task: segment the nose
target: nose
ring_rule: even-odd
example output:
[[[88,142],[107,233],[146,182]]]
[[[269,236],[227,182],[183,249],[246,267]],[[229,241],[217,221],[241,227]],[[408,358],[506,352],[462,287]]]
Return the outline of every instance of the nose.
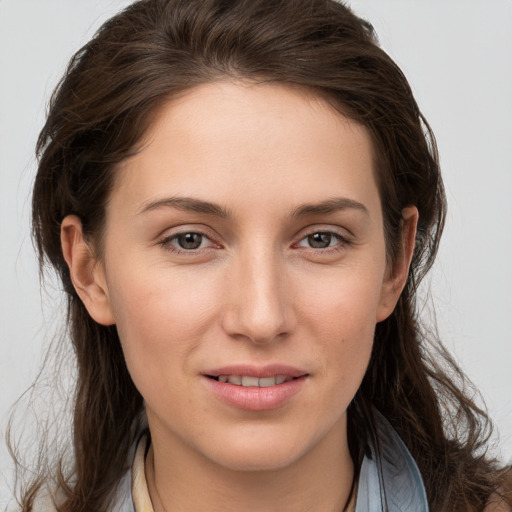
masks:
[[[285,337],[294,330],[295,324],[291,297],[292,291],[287,284],[286,272],[279,257],[269,250],[256,252],[237,258],[230,266],[222,322],[224,331],[232,337],[249,340],[255,344],[264,345]]]

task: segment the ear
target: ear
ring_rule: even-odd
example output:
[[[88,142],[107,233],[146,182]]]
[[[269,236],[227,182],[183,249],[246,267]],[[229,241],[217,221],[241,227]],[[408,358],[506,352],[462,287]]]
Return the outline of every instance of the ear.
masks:
[[[402,210],[401,232],[400,243],[397,253],[396,262],[389,262],[385,278],[382,287],[380,301],[377,313],[377,322],[383,321],[392,313],[401,294],[406,284],[410,266],[415,246],[416,232],[418,220],[418,209],[412,205]]]
[[[69,268],[72,283],[76,291],[90,315],[98,323],[104,325],[111,325],[115,323],[106,281],[103,263],[97,259],[84,238],[81,220],[76,215],[70,215],[65,217],[61,224],[61,245],[64,258]]]

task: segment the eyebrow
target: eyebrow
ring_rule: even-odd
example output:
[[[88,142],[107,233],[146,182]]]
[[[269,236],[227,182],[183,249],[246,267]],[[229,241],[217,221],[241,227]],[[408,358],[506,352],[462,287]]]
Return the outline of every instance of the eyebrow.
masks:
[[[344,210],[354,209],[360,211],[368,216],[369,216],[369,210],[361,203],[352,199],[340,197],[341,198],[333,198],[317,203],[306,204],[298,206],[292,213],[292,217],[296,218],[316,215],[331,214]]]
[[[138,214],[141,214],[161,208],[173,208],[188,212],[201,213],[219,217],[226,218],[230,216],[228,210],[219,205],[208,201],[187,197],[170,197],[149,202],[142,207]],[[293,210],[290,216],[293,218],[298,218],[316,215],[331,214],[344,210],[353,209],[360,211],[369,216],[369,210],[361,203],[352,199],[340,197],[342,198],[333,198],[317,203],[311,203],[300,205]]]
[[[202,200],[186,197],[171,197],[149,202],[137,213],[140,214],[155,210],[164,207],[173,208],[190,212],[201,213],[224,218],[228,217],[229,215],[228,211],[217,204]]]

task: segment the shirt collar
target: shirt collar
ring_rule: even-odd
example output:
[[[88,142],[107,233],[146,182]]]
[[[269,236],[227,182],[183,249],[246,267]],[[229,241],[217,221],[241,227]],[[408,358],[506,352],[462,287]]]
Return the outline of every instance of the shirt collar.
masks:
[[[422,478],[418,468],[412,456],[403,442],[384,416],[374,409],[374,414],[376,422],[376,440],[369,443],[368,453],[363,460],[360,472],[355,512],[399,512],[412,509],[416,512],[429,512],[428,503]]]

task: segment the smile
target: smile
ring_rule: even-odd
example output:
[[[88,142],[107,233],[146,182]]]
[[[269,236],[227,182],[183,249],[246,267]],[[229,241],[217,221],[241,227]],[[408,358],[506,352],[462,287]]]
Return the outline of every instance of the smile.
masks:
[[[273,365],[262,367],[258,367],[250,365],[230,365],[203,373],[203,382],[211,394],[225,404],[236,409],[248,411],[267,411],[280,408],[293,400],[294,396],[299,394],[311,375],[303,370],[284,365]]]
[[[248,387],[269,387],[282,384],[292,380],[295,378],[290,376],[280,375],[259,378],[254,376],[238,375],[220,375],[218,376],[209,376],[210,378],[222,383],[227,383],[239,386]]]

